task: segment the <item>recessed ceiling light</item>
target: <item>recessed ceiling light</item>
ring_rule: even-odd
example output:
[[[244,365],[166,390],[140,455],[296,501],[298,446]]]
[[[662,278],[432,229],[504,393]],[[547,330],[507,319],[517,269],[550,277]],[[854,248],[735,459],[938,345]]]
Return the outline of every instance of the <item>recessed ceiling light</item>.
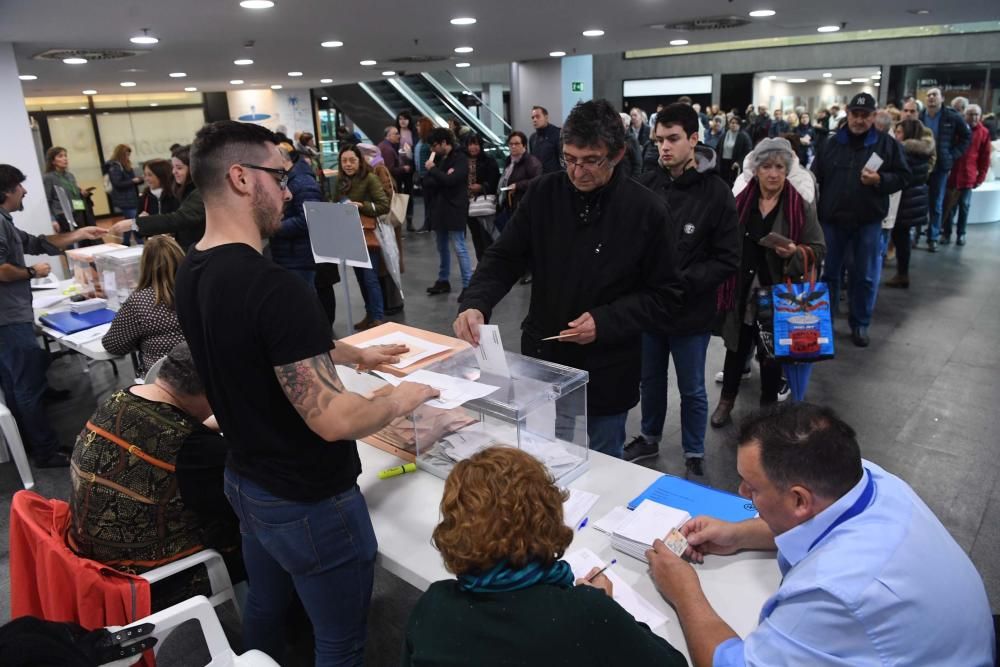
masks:
[[[81,110],[85,110],[89,107],[85,106],[79,106],[78,108]]]
[[[300,77],[304,74],[300,71],[291,71],[286,74],[290,77]]]
[[[549,56],[554,57],[562,57],[566,55],[566,52],[562,51],[553,51],[549,53]]]
[[[195,92],[198,90],[197,87],[185,87],[184,90],[186,92]]]
[[[866,83],[870,80],[869,79],[865,77],[860,77],[858,78],[853,78],[852,77],[851,82],[856,83]]]
[[[453,25],[471,25],[476,23],[478,21],[474,18],[470,17],[460,17],[451,19],[450,22]]]
[[[38,77],[35,75],[19,75],[18,78],[22,81],[30,81],[37,80]]]
[[[173,72],[169,74],[169,77],[174,78],[183,78],[187,76],[187,74],[183,72]]]
[[[143,45],[150,45],[158,43],[159,39],[148,34],[148,28],[144,28],[141,34],[132,36],[130,39],[131,43]]]
[[[342,47],[344,43],[338,40],[331,40],[329,41],[325,41],[321,43],[321,46],[325,48],[335,48]]]
[[[929,9],[911,9],[906,12],[916,15],[927,15],[931,13]]]
[[[240,6],[247,9],[251,9],[255,10],[272,8],[275,3],[271,0],[241,0]]]
[[[83,95],[95,95],[99,92],[98,91],[93,89],[88,89],[81,91]]]
[[[460,68],[466,68],[471,66],[471,64],[467,62],[459,62],[455,64],[455,67]]]
[[[770,80],[774,80],[777,78],[776,75],[769,75],[767,78]]]
[[[465,46],[454,48],[454,52],[462,54],[467,53],[471,53],[474,51],[473,47]]]
[[[326,96],[322,96],[320,99],[323,101],[328,101],[329,98]]]
[[[808,79],[802,78],[791,78],[787,79],[788,84],[789,83],[804,83],[808,81]]]
[[[852,83],[850,80],[838,80],[834,82],[837,85],[848,85]]]
[[[829,33],[841,31],[841,27],[838,25],[828,25],[826,26],[822,26],[816,29],[819,33]]]
[[[244,80],[238,79],[233,79],[235,80],[230,80],[229,84],[236,85],[242,85],[244,82]]]
[[[759,18],[770,17],[775,15],[777,13],[773,10],[764,9],[760,10],[749,11],[749,17]]]
[[[85,64],[88,62],[87,59],[78,57],[71,57],[69,58],[64,58],[63,61],[66,64],[74,65]]]
[[[362,60],[359,64],[363,66],[373,66],[377,64],[376,60],[367,59],[369,60]]]
[[[333,79],[329,78],[324,78],[320,80],[321,83],[328,84],[333,82]]]
[[[240,66],[244,66],[253,65],[254,61],[251,59],[237,59],[233,61],[235,65]]]
[[[832,73],[828,72],[826,72],[822,74],[822,77],[826,78],[830,78],[832,77]]]
[[[120,83],[121,88],[122,87],[134,87],[137,85],[136,82],[130,81],[124,81]]]
[[[391,77],[396,75],[396,71],[389,70],[381,72],[382,76]]]
[[[874,75],[870,77],[872,80],[876,80],[876,81],[881,79],[881,74],[877,74],[879,75]]]
[[[605,34],[603,30],[597,29],[589,29],[582,32],[582,35],[588,37],[599,37]]]
[[[152,107],[157,107],[160,105],[157,103],[150,103],[149,106]]]
[[[669,44],[672,46],[681,46],[689,44],[689,41],[684,39],[673,39],[675,40],[670,40]]]
[[[880,82],[877,82],[877,81],[872,84],[876,87],[878,87],[880,86]]]
[[[284,87],[280,84],[274,84],[269,87],[274,90],[279,90],[283,88]]]

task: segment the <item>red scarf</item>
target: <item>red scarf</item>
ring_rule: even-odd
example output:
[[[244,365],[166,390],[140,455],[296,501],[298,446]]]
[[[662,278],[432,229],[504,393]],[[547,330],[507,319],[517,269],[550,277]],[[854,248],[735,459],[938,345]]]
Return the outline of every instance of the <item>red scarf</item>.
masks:
[[[804,201],[800,194],[786,181],[785,185],[780,196],[785,218],[788,224],[788,237],[798,245],[805,223],[805,206]],[[753,206],[759,199],[759,183],[755,177],[748,185],[736,198],[736,204],[740,228],[745,227]],[[737,274],[733,273],[717,290],[717,311],[726,312],[735,309],[736,296]]]

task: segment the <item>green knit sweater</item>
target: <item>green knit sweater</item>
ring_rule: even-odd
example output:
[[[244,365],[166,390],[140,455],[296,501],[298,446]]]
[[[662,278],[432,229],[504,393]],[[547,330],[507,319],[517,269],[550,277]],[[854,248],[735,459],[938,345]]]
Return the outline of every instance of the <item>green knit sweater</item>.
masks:
[[[655,665],[659,667],[687,666],[685,658],[665,640],[650,631],[599,589],[583,586],[565,588],[544,584],[506,593],[469,593],[460,590],[456,580],[435,582],[420,598],[409,620],[403,650],[402,665],[415,667],[473,665],[480,667],[526,665],[565,665],[573,667],[605,667],[619,665]]]

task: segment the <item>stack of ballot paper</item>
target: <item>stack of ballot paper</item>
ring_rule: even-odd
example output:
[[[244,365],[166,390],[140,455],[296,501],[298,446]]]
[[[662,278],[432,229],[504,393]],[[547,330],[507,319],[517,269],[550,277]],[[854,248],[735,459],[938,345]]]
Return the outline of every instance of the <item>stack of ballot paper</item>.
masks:
[[[644,562],[648,562],[645,556],[646,550],[650,549],[656,539],[665,539],[672,529],[677,529],[692,517],[688,512],[646,499],[629,516],[614,528],[611,538],[613,548]]]
[[[610,566],[604,571],[604,575],[611,581],[613,590],[613,599],[638,621],[645,624],[654,629],[667,622],[668,618],[624,581],[617,573],[614,567]],[[563,560],[569,564],[576,579],[585,578],[593,568],[603,568],[608,564],[600,559],[595,553],[588,549],[582,548],[564,555]]]

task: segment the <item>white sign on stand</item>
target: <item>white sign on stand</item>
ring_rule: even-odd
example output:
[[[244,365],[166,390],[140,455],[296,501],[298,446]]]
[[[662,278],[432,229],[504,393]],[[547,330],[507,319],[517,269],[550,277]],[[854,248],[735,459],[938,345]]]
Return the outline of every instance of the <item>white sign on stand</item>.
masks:
[[[317,263],[328,263],[339,264],[341,268],[343,291],[348,313],[348,327],[352,334],[354,330],[346,267],[351,266],[371,269],[372,265],[364,235],[358,208],[352,204],[346,204],[326,202],[304,202],[304,211],[314,258]]]

